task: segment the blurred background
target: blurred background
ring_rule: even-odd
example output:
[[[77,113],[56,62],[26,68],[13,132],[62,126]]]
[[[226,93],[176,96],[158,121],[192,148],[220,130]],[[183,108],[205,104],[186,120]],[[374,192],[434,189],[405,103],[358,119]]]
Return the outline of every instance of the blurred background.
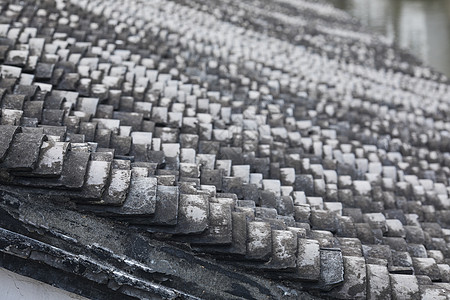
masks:
[[[428,65],[450,77],[450,0],[327,0],[332,4],[337,7],[346,11],[361,20],[362,24],[376,32],[380,33],[392,40],[401,47],[407,49]]]

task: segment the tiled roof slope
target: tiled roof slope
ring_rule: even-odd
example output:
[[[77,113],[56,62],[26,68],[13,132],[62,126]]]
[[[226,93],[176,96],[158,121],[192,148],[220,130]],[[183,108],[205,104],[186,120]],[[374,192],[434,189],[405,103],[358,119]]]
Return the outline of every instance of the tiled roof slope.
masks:
[[[421,65],[406,53],[396,50],[383,39],[362,31],[357,22],[338,10],[315,2],[282,0],[274,1],[124,1],[1,1],[0,32],[0,192],[2,266],[12,257],[52,266],[52,272],[69,272],[103,287],[87,295],[96,298],[120,297],[201,298],[304,298],[303,290],[322,298],[351,299],[447,299],[450,289],[450,206],[449,193],[450,155],[449,88],[445,77]],[[75,262],[89,270],[95,269],[109,280],[78,269],[65,268]],[[144,247],[140,255],[108,242],[108,237],[127,249]],[[36,252],[49,254],[54,260],[31,254]],[[164,258],[152,252],[167,248]],[[187,269],[195,275],[189,283]],[[70,283],[60,284],[70,290]]]

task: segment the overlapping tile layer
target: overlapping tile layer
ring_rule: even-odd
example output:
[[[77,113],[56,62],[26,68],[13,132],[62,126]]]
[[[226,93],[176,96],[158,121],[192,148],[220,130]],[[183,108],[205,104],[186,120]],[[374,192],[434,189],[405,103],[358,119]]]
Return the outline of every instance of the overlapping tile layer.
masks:
[[[226,264],[230,264],[278,280],[297,282],[305,289],[327,297],[342,299],[447,299],[450,290],[450,206],[449,194],[450,154],[449,89],[445,77],[424,67],[406,54],[395,50],[382,38],[363,32],[354,20],[333,8],[306,1],[139,1],[72,1],[2,2],[0,21],[0,107],[0,182],[3,187],[16,186],[29,195],[43,193],[75,203],[77,211],[120,221],[171,241],[189,244],[196,253],[207,253]]]

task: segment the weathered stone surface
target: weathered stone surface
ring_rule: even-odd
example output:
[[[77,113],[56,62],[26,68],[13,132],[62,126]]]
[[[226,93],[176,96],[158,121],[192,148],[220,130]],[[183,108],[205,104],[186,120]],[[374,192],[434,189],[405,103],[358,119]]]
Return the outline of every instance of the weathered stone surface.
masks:
[[[0,164],[4,159],[13,140],[14,135],[18,132],[19,128],[16,126],[0,125]]]
[[[386,221],[387,231],[387,235],[395,237],[402,237],[404,238],[406,236],[405,231],[402,224],[399,220],[395,219],[387,219]]]
[[[280,178],[283,185],[293,185],[295,182],[295,169],[293,168],[281,168],[280,171]]]
[[[252,218],[245,213],[239,212],[232,212],[232,244],[227,250],[232,253],[242,255],[246,255],[247,228],[247,219]]]
[[[120,124],[123,126],[132,126],[133,131],[138,131],[141,129],[141,125],[143,118],[143,114],[139,113],[125,112],[114,112],[113,118],[116,119],[120,120]]]
[[[207,290],[211,290],[207,297],[214,297],[221,296],[232,299],[236,297],[232,291],[232,285],[235,281],[236,275],[240,278],[239,282],[251,292],[250,297],[258,298],[262,295],[271,298],[280,298],[285,293],[284,289],[293,295],[292,289],[276,283],[269,279],[261,278],[256,279],[243,271],[235,270],[212,260],[199,259],[191,252],[151,238],[136,231],[130,232],[130,228],[124,224],[98,218],[89,218],[86,214],[50,206],[47,199],[19,199],[22,204],[20,218],[25,219],[28,225],[35,224],[46,224],[48,228],[54,228],[60,233],[59,237],[55,237],[59,243],[64,243],[74,227],[79,228],[78,233],[83,237],[76,245],[85,253],[81,256],[72,250],[64,250],[56,245],[42,242],[4,229],[0,229],[0,241],[10,250],[5,250],[11,266],[15,266],[15,257],[24,253],[29,253],[29,248],[33,249],[32,261],[38,261],[36,268],[31,264],[27,266],[38,272],[45,271],[55,275],[55,269],[63,269],[70,278],[68,283],[71,287],[81,278],[94,285],[99,284],[104,285],[110,280],[108,275],[110,271],[109,264],[124,266],[120,269],[133,268],[134,272],[118,272],[114,278],[119,282],[132,285],[137,282],[145,284],[138,289],[139,294],[149,298],[162,297],[176,297],[178,293],[162,284],[158,284],[149,278],[149,270],[154,274],[170,274],[183,282],[178,282],[177,289],[182,290],[182,294],[197,294],[197,288],[189,286],[199,284]],[[103,290],[102,295],[109,297],[129,297],[129,292],[122,293],[121,289]],[[264,292],[254,291],[250,286],[255,286]],[[8,208],[12,213],[18,213],[19,209]],[[19,261],[15,272],[20,272],[21,265]],[[83,289],[81,285],[77,285],[81,290],[89,292],[91,288]],[[296,289],[297,295],[308,296]],[[97,257],[98,264],[93,263],[92,257]],[[81,230],[84,228],[95,228],[96,230]],[[43,206],[48,208],[44,210],[38,208]],[[20,224],[16,219],[13,225]],[[50,255],[39,255],[44,252]],[[2,209],[7,207],[2,203]],[[94,291],[97,296],[99,291]],[[99,236],[98,232],[104,233]]]
[[[65,115],[65,111],[64,110],[56,109],[44,109],[42,115],[42,124],[45,125],[55,126],[59,126],[63,124],[63,120]]]
[[[91,160],[99,161],[103,161],[112,162],[114,157],[114,151],[110,151],[106,150],[108,148],[99,148],[96,150],[98,151],[91,154]]]
[[[439,287],[434,285],[421,285],[420,287],[420,291],[421,295],[420,296],[422,300],[444,300],[448,299],[448,290]]]
[[[43,120],[42,119],[42,113],[44,102],[42,101],[27,101],[24,103],[23,110],[23,116],[31,118],[35,118],[39,121]]]
[[[47,135],[48,139],[54,140],[55,141],[59,141],[61,142],[65,140],[67,130],[65,126],[56,126],[44,125],[40,125],[39,128],[42,128],[44,134]]]
[[[87,171],[86,175],[86,179],[85,183],[83,187],[83,197],[93,199],[98,199],[102,197],[104,191],[105,191],[107,183],[109,179],[111,166],[111,162],[101,161],[97,161],[91,160],[89,162]]]
[[[447,264],[438,264],[438,266],[440,274],[442,281],[446,282],[450,282],[450,266]]]
[[[304,191],[307,196],[313,196],[314,194],[314,190],[313,177],[310,175],[296,175],[296,177],[294,187],[296,191]]]
[[[428,250],[427,252],[427,256],[430,258],[434,259],[437,264],[441,264],[444,263],[444,254],[439,250]]]
[[[363,217],[365,222],[369,224],[372,228],[379,229],[380,229],[384,232],[388,231],[387,230],[386,220],[385,216],[381,213],[371,213],[367,214],[364,214]]]
[[[38,63],[36,67],[36,78],[40,79],[49,80],[52,76],[54,69],[54,64],[44,63]]]
[[[279,215],[286,216],[294,216],[294,205],[293,200],[291,196],[282,196],[279,198],[279,202],[277,206],[277,211]]]
[[[36,168],[32,173],[41,176],[46,176],[55,177],[60,176],[63,170],[64,159],[68,149],[70,143],[64,142],[54,142],[50,141],[48,142],[44,142],[41,148],[39,160]]]
[[[197,238],[193,237],[188,239],[191,243],[196,244],[209,244],[222,245],[231,244],[232,240],[232,228],[231,207],[229,204],[221,203],[209,203],[209,223],[206,232]]]
[[[342,252],[338,249],[320,249],[320,275],[319,284],[323,285],[325,289],[330,289],[339,284],[343,282],[344,278],[344,267],[343,263]]]
[[[384,266],[378,265],[368,264],[366,265],[367,271],[367,299],[377,299],[381,300],[386,299],[391,299],[391,287],[389,274],[388,269]]]
[[[129,155],[131,147],[132,139],[132,137],[128,136],[120,136],[112,135],[111,138],[110,143],[110,147],[115,149],[117,155]]]
[[[338,287],[331,292],[333,296],[339,299],[345,299],[349,298],[356,299],[366,299],[366,287],[367,283],[366,266],[364,258],[360,257],[345,256],[343,257],[344,265],[344,282],[342,286]]]
[[[19,190],[37,201],[42,197],[63,201],[68,210],[81,209],[109,218],[114,229],[117,220],[133,224],[119,233],[136,238],[112,248],[113,239],[106,242],[110,260],[123,248],[128,253],[110,263],[117,270],[98,291],[113,288],[134,298],[146,298],[135,291],[161,282],[188,291],[201,298],[248,299],[283,298],[260,283],[283,290],[285,298],[301,298],[297,287],[326,291],[340,283],[344,267],[344,283],[326,294],[316,294],[325,298],[388,298],[391,276],[414,274],[421,297],[440,297],[441,289],[448,288],[449,196],[450,137],[448,133],[448,79],[387,44],[385,40],[360,30],[347,14],[317,3],[254,1],[232,4],[219,1],[208,3],[203,0],[147,3],[140,1],[82,3],[75,1],[65,6],[52,0],[42,3],[3,3],[0,30],[0,107],[0,124],[21,125],[21,129],[0,130],[0,179],[4,189]],[[254,274],[256,281],[236,280],[204,285],[200,276],[185,281],[193,271],[211,268],[207,263],[224,256],[195,258],[169,245],[168,240],[202,253],[219,253],[245,267],[271,271]],[[83,242],[89,227],[69,226],[74,238],[65,225],[58,228],[70,238],[51,235],[54,227],[41,223],[51,218],[38,217],[56,204],[47,200],[40,210],[29,210],[22,222],[36,214],[35,222],[24,225],[36,238],[55,243],[68,251]],[[29,139],[14,151],[15,134],[46,135],[48,140],[31,151]],[[154,257],[146,235],[129,233],[145,229],[172,256]],[[165,263],[164,274],[128,265],[133,254],[147,269]],[[408,286],[403,284],[391,288],[393,298],[408,298]],[[236,271],[225,264],[218,264],[217,273]],[[69,143],[66,154],[50,145]],[[83,215],[88,222],[99,224],[91,213]],[[18,214],[5,214],[5,227]],[[92,252],[77,248],[85,260]],[[181,262],[191,267],[169,269]],[[134,281],[114,282],[130,275]],[[128,160],[128,164],[114,162],[114,158]],[[10,155],[18,156],[8,167]],[[108,230],[108,237],[117,235]]]
[[[28,58],[29,53],[28,51],[18,50],[12,50],[8,52],[7,60],[6,58],[5,64],[12,65],[16,66],[23,67],[25,66]]]
[[[390,279],[392,291],[392,299],[411,299],[415,300],[416,299],[420,299],[420,295],[419,286],[416,277],[413,275],[390,274]]]
[[[76,109],[80,111],[82,111],[91,115],[91,116],[95,116],[96,115],[97,107],[99,100],[98,98],[79,98],[78,100]]]
[[[22,110],[24,105],[24,103],[26,96],[22,95],[6,95],[3,99],[2,101],[1,108],[5,109],[18,110]]]
[[[432,258],[412,258],[413,266],[414,264],[415,273],[418,275],[424,275],[428,276],[434,281],[440,280],[441,278],[438,266],[437,267],[436,261]]]
[[[298,275],[301,279],[308,280],[316,281],[320,279],[320,249],[318,241],[309,239],[298,238],[297,268]]]
[[[338,238],[340,248],[342,252],[342,255],[349,256],[362,256],[362,245],[360,240],[356,238]]]
[[[246,257],[250,259],[263,260],[269,260],[272,250],[272,236],[270,224],[265,222],[248,222],[247,227],[247,234],[248,238],[247,243],[247,252]]]
[[[196,233],[200,233],[204,231],[208,228],[208,224],[209,208],[208,199],[206,195],[191,195],[181,194],[179,200],[178,215],[177,232],[185,234]]]
[[[160,225],[176,225],[178,216],[179,188],[172,186],[157,186],[157,190],[155,208],[155,212],[150,221],[151,224]]]
[[[112,131],[108,129],[97,129],[95,137],[95,140],[99,147],[105,148],[109,148],[112,134]]]
[[[334,214],[329,211],[315,209],[311,211],[310,222],[311,225],[313,229],[322,230],[336,231],[336,219]]]
[[[127,170],[113,169],[111,172],[111,176],[110,183],[103,196],[102,200],[105,204],[112,205],[119,205],[123,204],[127,196],[130,187],[131,175],[131,171]]]
[[[232,168],[232,176],[241,178],[242,181],[245,185],[245,183],[249,183],[250,173],[250,165],[233,165]]]
[[[408,244],[408,251],[412,258],[413,257],[417,257],[426,258],[427,256],[427,252],[425,248],[422,244],[410,244],[412,243]]]
[[[69,151],[66,158],[64,162],[62,174],[57,184],[67,187],[72,188],[80,188],[83,186],[88,163],[90,155],[89,153],[77,152]]]
[[[406,236],[406,241],[409,243],[415,243],[422,244],[424,241],[424,234],[422,228],[418,226],[404,226],[404,228]]]
[[[392,261],[392,253],[390,247],[386,245],[362,245],[362,246],[364,257],[368,258],[373,257],[371,258],[386,259],[390,264]]]
[[[294,206],[294,217],[297,222],[308,223],[309,223],[309,219],[311,214],[311,209],[309,204],[304,204],[302,205],[298,205]]]
[[[46,138],[43,134],[24,133],[15,134],[11,145],[2,165],[5,168],[17,171],[31,171],[35,166],[39,156],[40,148],[43,142]]]
[[[133,179],[132,177],[129,191],[126,199],[124,203],[117,212],[121,215],[133,215],[142,216],[151,215],[155,212],[156,204],[157,178],[153,177],[138,177]]]
[[[11,78],[19,78],[22,72],[22,70],[20,67],[16,67],[3,65],[1,66],[0,75],[1,73],[2,77]]]
[[[264,266],[277,270],[290,269],[295,269],[296,265],[297,239],[296,235],[292,231],[278,230],[272,230],[272,256],[269,262],[267,262]]]

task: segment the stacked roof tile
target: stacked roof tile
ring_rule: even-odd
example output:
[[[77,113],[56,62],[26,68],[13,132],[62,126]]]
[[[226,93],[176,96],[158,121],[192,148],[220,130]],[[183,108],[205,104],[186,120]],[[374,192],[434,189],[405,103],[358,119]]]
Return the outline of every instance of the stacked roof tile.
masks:
[[[366,33],[347,15],[328,6],[306,1],[156,1],[44,1],[2,2],[0,22],[0,107],[0,185],[2,205],[12,205],[6,193],[38,198],[45,194],[51,204],[95,220],[105,218],[140,234],[183,249],[186,244],[195,255],[213,258],[219,266],[250,274],[322,297],[342,299],[447,299],[450,289],[450,206],[449,193],[450,155],[449,88],[445,77],[421,65],[405,53],[397,51],[382,38]],[[263,292],[238,290],[230,294],[223,292],[219,297],[261,298]],[[164,298],[175,297],[172,291],[156,291],[136,279],[133,284]],[[184,297],[211,297],[178,286]],[[0,251],[12,254],[5,245]],[[40,241],[59,247],[47,239]],[[301,297],[287,292],[288,298]]]

